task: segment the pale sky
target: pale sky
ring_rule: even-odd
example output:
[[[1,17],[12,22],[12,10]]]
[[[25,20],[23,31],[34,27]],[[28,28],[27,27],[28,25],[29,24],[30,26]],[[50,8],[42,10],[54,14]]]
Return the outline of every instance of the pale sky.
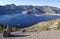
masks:
[[[38,6],[36,5],[41,6],[49,6],[60,7],[60,0],[0,0],[0,5],[12,4],[21,5],[31,5]]]

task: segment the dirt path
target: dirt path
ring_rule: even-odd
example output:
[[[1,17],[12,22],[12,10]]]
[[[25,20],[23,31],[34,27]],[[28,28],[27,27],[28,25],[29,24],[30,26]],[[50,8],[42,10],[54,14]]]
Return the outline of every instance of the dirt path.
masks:
[[[37,32],[27,32],[27,33],[20,33],[20,32],[14,33],[15,35],[24,35],[19,37],[11,37],[7,39],[60,39],[60,30],[58,31],[56,29],[55,31],[45,31],[45,32],[39,32],[37,33]],[[1,34],[0,34],[0,37],[1,39],[5,39],[1,37]],[[24,36],[25,35],[25,36]],[[27,35],[27,36],[26,36]]]

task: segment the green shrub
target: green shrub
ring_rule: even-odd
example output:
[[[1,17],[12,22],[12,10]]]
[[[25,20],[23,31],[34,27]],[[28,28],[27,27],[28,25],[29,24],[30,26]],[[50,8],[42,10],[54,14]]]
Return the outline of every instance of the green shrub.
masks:
[[[24,30],[23,28],[22,32],[26,32],[25,28]]]
[[[60,29],[60,21],[57,26],[57,29]]]

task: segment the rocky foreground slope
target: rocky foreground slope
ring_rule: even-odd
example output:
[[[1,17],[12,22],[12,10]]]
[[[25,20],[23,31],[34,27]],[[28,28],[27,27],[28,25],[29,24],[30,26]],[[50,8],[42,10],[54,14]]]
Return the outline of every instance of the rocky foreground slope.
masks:
[[[60,30],[60,19],[54,19],[56,20],[47,21],[38,23],[26,28],[20,30],[20,31],[27,32],[38,32],[50,30]]]

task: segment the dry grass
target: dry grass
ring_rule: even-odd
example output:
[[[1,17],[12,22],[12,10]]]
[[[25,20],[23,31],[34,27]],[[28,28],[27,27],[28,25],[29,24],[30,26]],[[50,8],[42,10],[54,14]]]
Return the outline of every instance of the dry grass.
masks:
[[[31,26],[32,27],[26,27],[28,28],[21,29],[21,33],[22,31],[27,32],[39,32],[43,31],[56,30],[60,30],[60,19],[56,19],[54,20],[43,22],[41,22]]]

